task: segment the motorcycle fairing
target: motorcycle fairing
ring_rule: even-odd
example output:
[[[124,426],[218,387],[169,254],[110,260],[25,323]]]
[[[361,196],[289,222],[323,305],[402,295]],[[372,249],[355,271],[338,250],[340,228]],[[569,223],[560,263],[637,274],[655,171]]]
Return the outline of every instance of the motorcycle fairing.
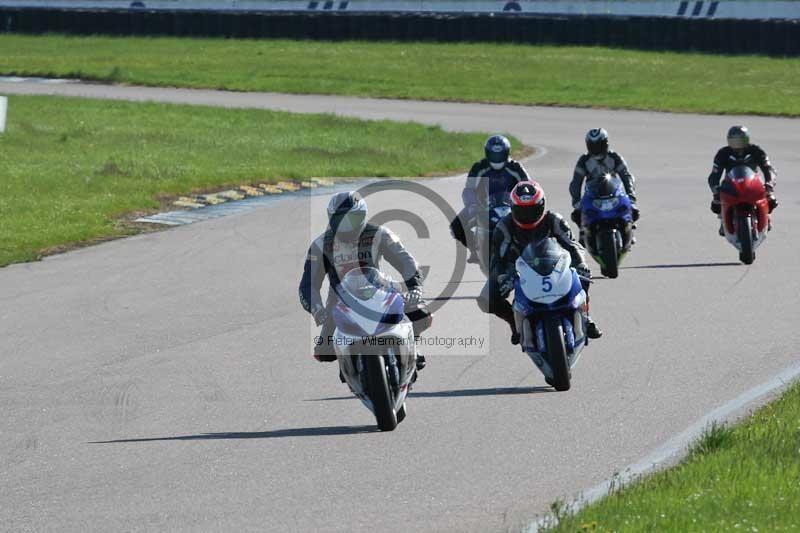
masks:
[[[340,295],[340,301],[334,306],[333,313],[334,324],[341,330],[357,335],[379,335],[389,330],[394,325],[402,321],[404,314],[404,298],[395,291],[388,291],[384,289],[378,289],[372,297],[366,300],[357,299],[346,294]],[[349,300],[346,304],[344,300]]]
[[[526,317],[533,315],[564,310],[579,309],[585,301],[585,297],[580,280],[577,274],[573,269],[569,269],[565,277],[569,283],[569,289],[562,295],[549,303],[540,302],[535,297],[529,298],[520,279],[515,280],[515,293],[513,305],[514,310]],[[529,270],[533,273],[533,268]],[[524,285],[529,285],[528,281]]]
[[[587,187],[581,202],[582,226],[588,227],[601,220],[617,220],[626,223],[632,223],[632,203],[625,191],[623,183],[618,177],[614,176],[603,180],[593,187]]]
[[[737,216],[749,214],[752,218],[753,226],[752,230],[754,235],[753,244],[754,250],[765,240],[769,225],[769,206],[766,197],[766,189],[761,174],[744,165],[740,165],[729,170],[721,181],[719,190],[724,233],[727,240],[735,247],[741,251],[736,224]]]
[[[520,288],[519,293],[515,292],[515,298],[518,293],[534,305],[551,305],[569,295],[573,286],[573,271],[570,267],[570,258],[568,253],[564,251],[549,274],[540,274],[520,256],[516,262],[517,278],[515,282],[515,289]]]

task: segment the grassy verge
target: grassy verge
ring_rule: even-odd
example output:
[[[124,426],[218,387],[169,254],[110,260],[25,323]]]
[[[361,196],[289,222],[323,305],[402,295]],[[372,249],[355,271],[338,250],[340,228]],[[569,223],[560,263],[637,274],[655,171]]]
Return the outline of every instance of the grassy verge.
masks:
[[[800,115],[800,59],[632,51],[597,47],[564,47],[497,44],[443,44],[350,42],[335,43],[314,41],[80,37],[0,35],[0,72],[7,74],[56,76],[150,85],[233,89],[245,91],[269,91],[524,104],[548,104],[704,112]]]
[[[565,516],[553,531],[614,531],[618,532],[669,531],[800,531],[800,383],[796,383],[778,400],[760,409],[754,416],[733,427],[713,426],[693,446],[688,457],[678,466],[645,478],[610,495],[572,516]]]
[[[465,168],[482,153],[483,134],[447,133],[437,127],[385,121],[363,121],[324,115],[298,115],[280,112],[42,97],[13,97],[9,99],[8,131],[0,136],[3,167],[0,176],[0,266],[37,258],[43,251],[55,246],[123,235],[132,230],[114,222],[124,214],[158,208],[160,196],[261,181],[318,176],[408,176]]]

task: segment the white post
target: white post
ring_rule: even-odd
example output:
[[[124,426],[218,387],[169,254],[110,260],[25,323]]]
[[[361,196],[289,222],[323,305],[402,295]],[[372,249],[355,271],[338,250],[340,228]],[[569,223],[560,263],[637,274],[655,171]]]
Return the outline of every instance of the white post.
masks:
[[[6,126],[7,104],[7,97],[3,96],[0,96],[0,133],[4,133]]]

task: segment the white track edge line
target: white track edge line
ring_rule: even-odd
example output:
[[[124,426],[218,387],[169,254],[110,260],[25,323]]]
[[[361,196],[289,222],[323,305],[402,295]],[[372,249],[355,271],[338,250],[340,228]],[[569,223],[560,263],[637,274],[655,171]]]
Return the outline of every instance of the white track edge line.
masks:
[[[567,506],[568,512],[575,512],[607,495],[612,487],[626,484],[637,477],[656,471],[662,463],[677,456],[687,454],[689,445],[713,422],[722,422],[738,412],[768,395],[787,387],[792,381],[800,376],[800,363],[795,363],[766,382],[751,388],[732,400],[709,412],[682,432],[669,440],[641,460],[628,466],[618,475],[584,491]],[[549,513],[531,522],[524,530],[527,533],[534,533],[556,523],[553,515]]]

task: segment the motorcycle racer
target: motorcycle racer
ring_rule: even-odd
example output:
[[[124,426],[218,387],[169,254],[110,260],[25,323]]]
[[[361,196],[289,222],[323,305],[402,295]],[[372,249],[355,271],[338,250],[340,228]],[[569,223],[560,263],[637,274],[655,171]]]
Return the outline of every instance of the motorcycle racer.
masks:
[[[750,143],[749,131],[747,127],[740,125],[734,125],[727,131],[727,145],[719,149],[715,156],[711,173],[708,178],[708,183],[713,195],[710,209],[714,213],[720,216],[721,210],[719,187],[723,174],[735,166],[746,165],[754,171],[761,169],[764,179],[770,213],[779,205],[774,193],[775,179],[777,174],[766,153],[760,146]],[[720,235],[724,234],[720,227]]]
[[[600,179],[607,174],[615,174],[619,176],[623,183],[626,193],[633,204],[632,211],[634,223],[640,216],[639,210],[636,205],[635,178],[630,172],[625,161],[619,153],[609,149],[609,134],[604,128],[593,128],[586,133],[585,140],[587,153],[581,155],[577,162],[569,188],[573,207],[571,218],[579,227],[581,223],[581,200],[584,188],[584,181],[588,185],[594,181]]]
[[[455,239],[469,249],[471,253],[468,262],[477,262],[477,257],[473,240],[473,229],[477,224],[477,218],[482,207],[486,206],[489,199],[503,193],[508,193],[517,183],[529,180],[529,175],[521,163],[510,158],[511,145],[509,140],[501,135],[494,135],[488,138],[484,146],[485,157],[473,165],[468,174],[465,186],[462,192],[462,200],[465,206],[451,223],[451,231]]]
[[[327,207],[329,221],[328,228],[311,243],[305,261],[303,273],[299,288],[301,306],[312,315],[317,326],[322,326],[314,350],[314,357],[321,362],[336,362],[335,350],[329,343],[335,328],[330,311],[337,298],[334,289],[347,272],[355,268],[373,267],[379,269],[379,262],[384,258],[400,273],[409,292],[405,299],[406,314],[414,324],[414,332],[418,337],[427,316],[422,298],[423,280],[416,261],[393,232],[386,227],[367,223],[367,204],[358,192],[338,192],[332,196]],[[327,275],[331,288],[324,303],[320,292],[322,284]],[[425,358],[418,354],[417,361],[418,371],[425,367]]]
[[[517,184],[511,192],[512,212],[497,223],[492,240],[492,252],[489,277],[478,299],[479,306],[483,312],[494,314],[508,323],[512,331],[511,344],[519,344],[520,336],[516,329],[512,304],[506,299],[513,288],[516,271],[515,262],[527,245],[552,236],[571,255],[571,263],[579,275],[583,289],[588,294],[591,272],[585,260],[583,248],[574,240],[569,226],[558,213],[546,210],[546,199],[543,189],[537,182],[528,181]],[[594,339],[601,337],[602,332],[590,317],[586,335]]]

